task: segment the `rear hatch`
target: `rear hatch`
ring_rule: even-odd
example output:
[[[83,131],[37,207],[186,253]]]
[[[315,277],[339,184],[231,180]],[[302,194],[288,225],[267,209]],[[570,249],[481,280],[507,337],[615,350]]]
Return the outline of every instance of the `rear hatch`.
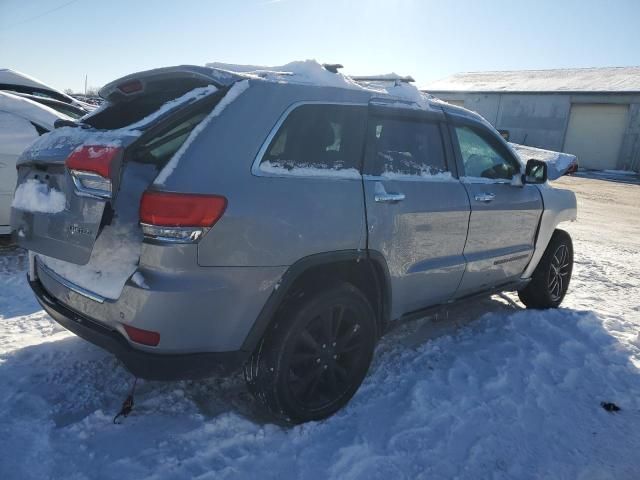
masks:
[[[138,209],[140,197],[164,165],[186,139],[193,128],[200,122],[238,78],[209,68],[183,66],[155,70],[125,77],[104,87],[100,93],[107,101],[105,105],[76,123],[68,122],[41,138],[23,153],[18,162],[18,182],[12,206],[11,223],[21,246],[34,252],[71,264],[84,265],[91,261],[94,247],[105,231],[110,231],[115,240],[109,247],[117,250],[119,241],[138,236]]]

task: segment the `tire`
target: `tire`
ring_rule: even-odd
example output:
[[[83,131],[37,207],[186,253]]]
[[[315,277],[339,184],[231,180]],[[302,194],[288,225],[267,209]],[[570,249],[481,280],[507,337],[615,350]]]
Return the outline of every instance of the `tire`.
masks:
[[[250,390],[271,414],[289,423],[299,423],[323,419],[330,416],[344,406],[356,392],[366,375],[371,362],[377,338],[376,331],[376,316],[369,302],[359,289],[348,283],[341,284],[313,295],[283,310],[275,319],[245,367],[245,379]]]
[[[519,298],[527,308],[540,309],[556,308],[561,304],[568,289],[573,269],[573,249],[571,237],[566,231],[556,229],[553,234],[548,245],[527,286],[518,292]]]

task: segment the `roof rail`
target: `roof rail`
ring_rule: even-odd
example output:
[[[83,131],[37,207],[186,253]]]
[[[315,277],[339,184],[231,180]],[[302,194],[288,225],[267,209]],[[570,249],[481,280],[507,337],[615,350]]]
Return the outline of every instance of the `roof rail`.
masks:
[[[393,74],[391,75],[384,75],[362,76],[350,76],[351,79],[357,82],[393,82],[397,85],[400,83],[411,83],[416,81],[412,76],[402,76]]]
[[[321,65],[328,71],[332,73],[338,73],[338,69],[344,68],[343,65],[338,63],[334,64],[325,63]]]

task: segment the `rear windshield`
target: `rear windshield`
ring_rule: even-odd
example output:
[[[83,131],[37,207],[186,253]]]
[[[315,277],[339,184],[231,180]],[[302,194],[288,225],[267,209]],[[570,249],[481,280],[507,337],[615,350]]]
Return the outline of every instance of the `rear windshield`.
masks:
[[[180,122],[176,125],[170,127],[147,140],[136,148],[134,155],[135,160],[141,162],[162,165],[168,161],[173,156],[186,140],[189,135],[192,131],[207,115],[209,111],[199,111]]]
[[[214,94],[206,96],[198,102],[173,113],[167,120],[152,127],[143,135],[134,147],[133,159],[138,162],[151,163],[162,166],[180,149],[194,129],[209,115],[226,93],[226,89],[221,89]]]
[[[109,104],[83,119],[83,123],[87,124],[95,128],[100,129],[109,130],[123,128],[133,124],[141,120],[159,109],[162,105],[183,95],[198,87],[203,87],[202,81],[182,81],[177,85],[168,85],[165,83],[160,89],[158,84],[155,91],[134,96],[130,99],[123,99],[113,103]]]

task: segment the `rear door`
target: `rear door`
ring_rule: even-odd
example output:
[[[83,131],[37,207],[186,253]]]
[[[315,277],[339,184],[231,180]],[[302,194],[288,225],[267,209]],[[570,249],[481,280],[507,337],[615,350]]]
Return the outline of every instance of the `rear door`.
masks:
[[[518,278],[525,268],[533,253],[537,229],[543,206],[539,189],[533,185],[520,185],[520,181],[513,182],[513,177],[521,174],[522,166],[497,134],[477,122],[461,123],[451,125],[452,142],[458,158],[458,168],[461,173],[461,180],[469,195],[471,210],[468,236],[464,251],[467,267],[457,295],[463,296],[479,291],[490,289]]]
[[[368,227],[368,248],[383,254],[386,259],[391,277],[393,296],[391,314],[395,317],[448,300],[455,292],[463,275],[465,264],[463,253],[469,217],[469,203],[466,191],[458,180],[449,142],[445,135],[444,117],[440,111],[424,111],[413,108],[370,104],[364,170],[364,185]]]

